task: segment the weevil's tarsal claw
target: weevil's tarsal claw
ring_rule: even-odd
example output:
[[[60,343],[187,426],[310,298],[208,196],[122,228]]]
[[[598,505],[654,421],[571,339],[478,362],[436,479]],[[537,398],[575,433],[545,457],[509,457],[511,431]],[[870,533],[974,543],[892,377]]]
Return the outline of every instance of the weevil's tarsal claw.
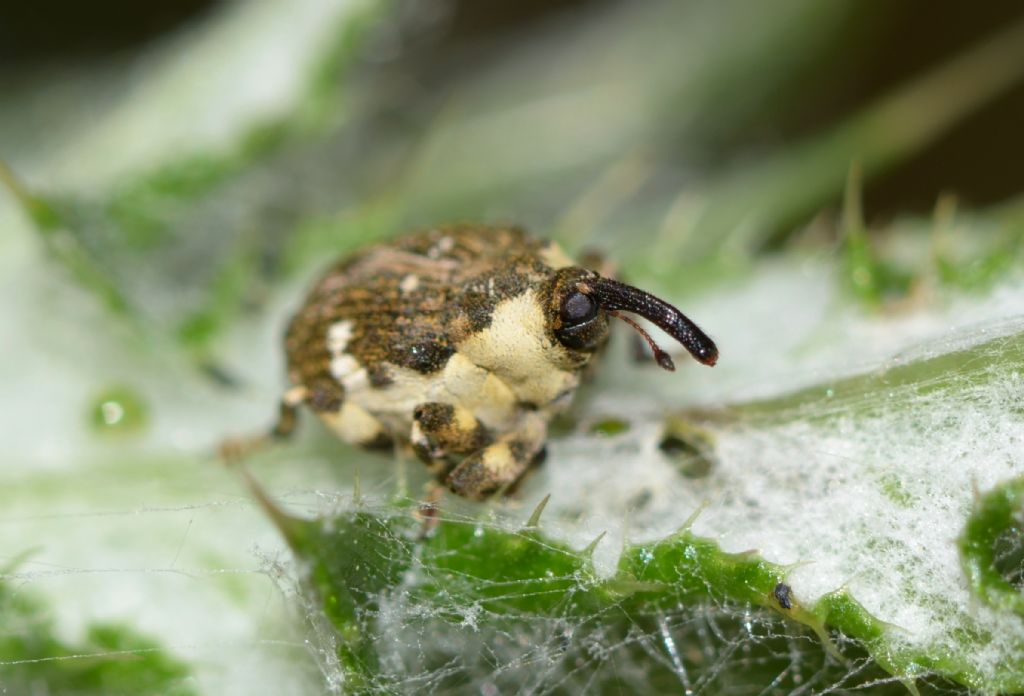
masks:
[[[608,278],[599,278],[586,281],[603,308],[613,315],[626,319],[620,315],[616,314],[617,310],[635,313],[647,319],[669,334],[688,350],[694,358],[705,365],[712,366],[718,361],[718,350],[714,342],[695,324],[675,307],[644,291]],[[641,331],[651,346],[659,365],[670,370],[674,368],[671,360],[645,333]]]

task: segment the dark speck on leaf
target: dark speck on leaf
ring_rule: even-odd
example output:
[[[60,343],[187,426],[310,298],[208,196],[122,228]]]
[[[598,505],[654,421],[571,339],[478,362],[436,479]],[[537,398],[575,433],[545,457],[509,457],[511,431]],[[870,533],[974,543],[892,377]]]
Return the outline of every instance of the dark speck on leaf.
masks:
[[[787,610],[792,608],[791,587],[784,583],[779,582],[775,587],[773,591],[773,594],[780,607]]]
[[[673,434],[668,434],[659,442],[659,449],[666,455],[676,461],[680,472],[688,478],[697,479],[708,477],[714,467],[713,461],[706,450],[693,442]]]

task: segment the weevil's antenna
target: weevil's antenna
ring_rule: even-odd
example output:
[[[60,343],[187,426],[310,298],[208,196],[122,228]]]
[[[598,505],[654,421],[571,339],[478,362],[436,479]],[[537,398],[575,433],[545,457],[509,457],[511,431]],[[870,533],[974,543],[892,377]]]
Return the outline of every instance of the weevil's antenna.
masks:
[[[668,371],[674,371],[675,367],[674,363],[670,355],[658,346],[651,336],[635,321],[615,310],[606,310],[608,314],[621,320],[627,323],[635,329],[647,342],[650,347],[659,366]]]
[[[652,295],[639,289],[611,279],[599,277],[581,282],[581,291],[591,291],[602,307],[614,315],[616,310],[631,312],[644,317],[668,333],[689,351],[694,358],[703,364],[713,366],[718,360],[718,350],[714,342],[695,324],[675,307]],[[674,368],[671,359],[662,351],[646,333],[633,324],[647,340],[655,354],[658,364],[669,371]]]

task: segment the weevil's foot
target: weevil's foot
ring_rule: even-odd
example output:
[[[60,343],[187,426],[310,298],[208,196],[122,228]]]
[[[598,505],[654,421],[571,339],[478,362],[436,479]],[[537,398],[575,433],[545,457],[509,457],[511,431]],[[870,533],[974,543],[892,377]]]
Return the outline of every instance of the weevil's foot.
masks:
[[[472,500],[484,500],[510,482],[495,476],[490,472],[480,456],[472,455],[456,467],[447,477],[446,484],[453,493]]]
[[[530,467],[536,452],[517,440],[501,440],[467,457],[451,471],[447,478],[446,483],[449,489],[460,496],[475,500],[483,500],[500,491],[507,491],[516,485]]]
[[[506,491],[513,487],[531,467],[535,459],[542,452],[547,432],[546,420],[531,413],[529,418],[525,418],[517,431],[508,434],[469,455],[448,474],[445,482],[449,489],[461,496],[476,500],[481,500],[501,491]]]
[[[269,440],[265,435],[247,438],[230,438],[223,441],[219,444],[217,450],[220,461],[229,468],[233,467],[252,454],[265,448],[269,444]]]
[[[445,488],[436,482],[432,482],[428,485],[425,498],[420,504],[416,514],[421,523],[418,539],[422,540],[432,537],[442,521],[440,504],[445,494]]]
[[[547,448],[545,445],[536,453],[530,461],[527,467],[519,477],[513,481],[497,489],[495,493],[499,494],[509,502],[516,501],[521,488],[528,479],[532,476],[533,472],[540,468],[547,459],[548,453]]]

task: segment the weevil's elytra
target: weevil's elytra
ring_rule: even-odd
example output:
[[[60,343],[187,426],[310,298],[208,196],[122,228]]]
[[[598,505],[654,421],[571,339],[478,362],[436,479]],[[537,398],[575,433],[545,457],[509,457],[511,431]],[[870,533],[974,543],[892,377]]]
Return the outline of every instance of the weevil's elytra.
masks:
[[[674,369],[671,358],[622,311],[638,314],[658,325],[685,346],[697,360],[712,366],[717,359],[717,347],[702,331],[674,307],[642,291],[575,265],[556,244],[534,238],[517,229],[450,225],[375,246],[336,263],[316,285],[289,325],[286,340],[289,378],[293,386],[283,401],[282,416],[301,404],[308,406],[344,441],[376,448],[393,442],[409,446],[451,490],[471,498],[481,498],[515,484],[542,452],[550,417],[568,405],[583,369],[608,339],[608,316],[625,319],[645,336],[662,368]]]

